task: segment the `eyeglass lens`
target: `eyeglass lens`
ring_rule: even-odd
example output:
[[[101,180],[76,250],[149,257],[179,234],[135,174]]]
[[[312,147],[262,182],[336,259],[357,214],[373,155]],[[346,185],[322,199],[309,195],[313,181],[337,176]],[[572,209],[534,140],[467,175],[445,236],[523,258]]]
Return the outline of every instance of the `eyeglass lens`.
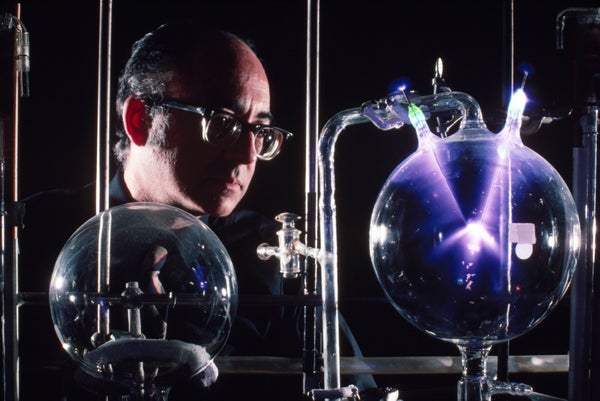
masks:
[[[243,131],[245,125],[233,116],[221,114],[216,114],[211,117],[208,123],[206,135],[209,142],[223,146],[229,146],[233,145]],[[262,127],[255,133],[255,148],[259,156],[268,157],[272,157],[278,148],[283,139],[283,133],[278,130],[271,127]]]

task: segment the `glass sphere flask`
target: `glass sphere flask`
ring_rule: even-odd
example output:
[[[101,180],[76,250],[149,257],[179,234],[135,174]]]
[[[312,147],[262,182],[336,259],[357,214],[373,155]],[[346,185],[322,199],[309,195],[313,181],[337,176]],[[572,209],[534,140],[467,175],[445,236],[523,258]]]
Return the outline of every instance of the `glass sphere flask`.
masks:
[[[152,203],[129,203],[103,211],[80,226],[65,244],[56,261],[49,290],[51,315],[57,335],[63,347],[88,378],[129,393],[131,399],[165,399],[172,381],[197,377],[208,368],[227,340],[237,306],[237,282],[230,256],[217,236],[199,219],[175,207]]]
[[[486,359],[492,345],[523,335],[541,322],[563,297],[570,283],[579,251],[580,229],[575,203],[566,184],[558,173],[546,160],[522,143],[519,132],[521,118],[525,103],[524,94],[517,92],[511,102],[505,127],[497,134],[490,132],[481,121],[467,122],[455,133],[443,139],[430,133],[424,113],[416,105],[409,105],[409,114],[419,140],[418,149],[395,168],[386,181],[377,199],[372,215],[369,237],[371,258],[377,278],[388,299],[398,312],[416,327],[432,336],[458,345],[463,361],[463,375],[458,385],[458,401],[490,400],[492,394],[504,392],[519,394],[527,390],[514,384],[496,382],[487,377]]]

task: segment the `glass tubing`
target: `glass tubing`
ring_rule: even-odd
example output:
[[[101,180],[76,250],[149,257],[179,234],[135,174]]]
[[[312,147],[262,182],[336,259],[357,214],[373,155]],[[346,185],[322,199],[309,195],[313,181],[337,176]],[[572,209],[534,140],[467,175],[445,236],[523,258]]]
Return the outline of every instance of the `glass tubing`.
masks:
[[[388,130],[401,127],[410,123],[407,110],[408,99],[403,92],[394,92],[379,101],[368,102],[357,108],[348,109],[335,114],[323,127],[319,142],[319,168],[321,173],[319,206],[321,223],[320,230],[322,244],[319,260],[321,267],[321,274],[323,339],[324,389],[336,389],[340,387],[339,315],[338,306],[336,209],[335,194],[334,149],[339,134],[348,126],[371,121],[380,130]],[[470,95],[460,92],[446,92],[444,93],[411,98],[410,102],[419,106],[426,112],[433,110],[437,112],[458,109],[461,113],[460,129],[483,126],[483,119],[479,105]]]

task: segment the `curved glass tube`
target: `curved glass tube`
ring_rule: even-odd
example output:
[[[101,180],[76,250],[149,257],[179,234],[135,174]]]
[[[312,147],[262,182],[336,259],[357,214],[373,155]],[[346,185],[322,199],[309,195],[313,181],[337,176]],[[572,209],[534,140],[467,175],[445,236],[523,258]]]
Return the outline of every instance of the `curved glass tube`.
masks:
[[[319,259],[321,270],[321,287],[323,302],[322,315],[323,327],[324,389],[336,389],[340,387],[339,321],[338,305],[337,264],[336,209],[334,192],[335,186],[334,161],[334,154],[335,144],[340,133],[346,126],[368,121],[359,108],[338,112],[324,125],[319,144],[319,166],[322,178],[320,182],[320,199],[319,203],[321,223],[320,228],[322,243]]]

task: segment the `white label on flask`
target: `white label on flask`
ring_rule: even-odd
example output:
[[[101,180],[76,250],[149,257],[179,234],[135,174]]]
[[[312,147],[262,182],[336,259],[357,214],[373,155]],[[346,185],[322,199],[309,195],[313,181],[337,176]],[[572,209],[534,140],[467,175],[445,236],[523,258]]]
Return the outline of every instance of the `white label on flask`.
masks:
[[[518,258],[523,260],[529,258],[533,252],[533,246],[536,242],[535,231],[535,225],[532,223],[511,223],[509,226],[509,243],[516,243],[515,249],[515,253]]]

